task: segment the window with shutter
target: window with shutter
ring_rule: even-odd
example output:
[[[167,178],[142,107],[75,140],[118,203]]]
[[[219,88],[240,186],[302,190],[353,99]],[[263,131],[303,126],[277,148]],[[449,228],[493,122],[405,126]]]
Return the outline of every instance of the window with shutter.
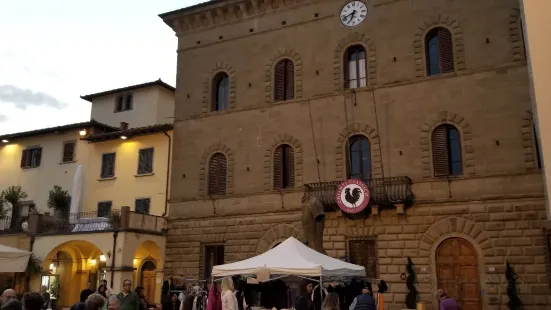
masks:
[[[434,175],[437,176],[457,176],[462,174],[462,152],[459,132],[456,127],[448,124],[444,124],[435,128],[432,133],[431,139],[433,159]]]
[[[97,209],[97,216],[100,217],[109,217],[112,207],[112,201],[101,201],[103,202],[98,202]]]
[[[152,148],[146,148],[148,149],[143,149],[139,150],[138,170],[137,173],[138,175],[149,174],[153,173],[153,159],[154,149]]]
[[[40,166],[41,162],[41,158],[42,148],[40,147],[34,147],[22,151],[21,165],[20,163],[21,168],[36,168]]]
[[[428,32],[425,38],[425,49],[426,57],[427,75],[437,75],[437,74],[454,72],[454,65],[453,42],[451,33],[448,29],[441,27],[437,27]]]
[[[347,151],[348,153],[348,177],[352,179],[358,179],[363,181],[368,185],[371,178],[371,160],[370,145],[369,141],[365,136],[361,135],[356,135],[349,138]]]
[[[133,106],[133,96],[132,94],[128,94],[127,96],[126,94],[125,101],[124,110],[132,110]]]
[[[213,82],[213,100],[212,111],[220,111],[224,110],[229,109],[230,95],[230,89],[229,78],[228,74],[224,72],[220,72],[214,77]]]
[[[352,89],[367,86],[367,68],[366,49],[361,45],[355,45],[349,47],[344,55],[343,63],[344,73],[344,89]]]
[[[202,262],[203,268],[203,279],[210,279],[212,272],[212,268],[217,265],[221,265],[225,263],[224,258],[224,245],[204,245],[202,250],[203,254],[203,258]]]
[[[105,178],[112,178],[116,175],[114,174],[115,170],[115,167],[116,153],[106,153],[102,155],[102,162],[101,169],[100,178],[104,179]]]
[[[123,110],[123,105],[124,99],[122,95],[116,97],[115,106],[115,112],[119,112]]]
[[[74,161],[75,159],[75,150],[76,142],[74,141],[68,141],[63,144],[63,148],[62,163],[69,163]]]
[[[208,171],[208,196],[224,195],[226,194],[227,180],[227,159],[225,155],[221,153],[215,153],[211,158],[209,162]]]
[[[149,214],[150,212],[150,205],[151,199],[149,198],[141,198],[135,200],[135,212],[138,213],[145,214]]]
[[[376,240],[348,240],[349,259],[350,263],[362,266],[364,266],[367,278],[377,278],[377,259]]]
[[[292,60],[288,59],[283,59],[278,62],[275,67],[274,72],[274,101],[281,101],[290,100],[294,99],[294,64]]]
[[[273,163],[273,179],[274,189],[280,189],[293,188],[295,184],[294,157],[294,150],[291,146],[286,144],[282,144],[277,147],[274,152]]]

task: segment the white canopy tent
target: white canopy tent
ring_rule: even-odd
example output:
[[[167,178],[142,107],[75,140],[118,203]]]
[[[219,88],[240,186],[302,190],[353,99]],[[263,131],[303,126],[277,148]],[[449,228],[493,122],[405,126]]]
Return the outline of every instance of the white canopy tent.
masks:
[[[28,264],[31,252],[3,245],[0,245],[0,273],[15,272],[25,272]]]
[[[268,272],[272,274],[283,275],[289,275],[311,277],[320,277],[324,276],[335,277],[353,277],[351,276],[366,277],[365,267],[348,263],[322,254],[308,247],[292,236],[286,240],[274,248],[264,253],[242,261],[222,265],[214,266],[212,272],[212,277],[222,277],[234,275],[239,275],[256,274],[259,272]]]

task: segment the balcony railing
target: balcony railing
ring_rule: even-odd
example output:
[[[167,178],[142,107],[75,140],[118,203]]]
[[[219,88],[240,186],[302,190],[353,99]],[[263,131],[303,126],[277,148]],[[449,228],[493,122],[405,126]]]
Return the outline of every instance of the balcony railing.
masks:
[[[28,233],[32,235],[57,234],[65,234],[112,231],[131,231],[151,233],[164,233],[166,228],[166,218],[147,214],[142,214],[130,211],[129,207],[123,207],[119,210],[112,210],[108,212],[88,212],[72,213],[65,216],[57,214],[56,215],[32,213],[29,217],[28,228]]]
[[[414,195],[411,189],[412,181],[409,177],[405,176],[399,177],[374,178],[365,183],[370,191],[370,204],[377,205],[384,207],[392,206],[396,204],[408,204],[413,203]],[[322,204],[327,211],[333,211],[339,208],[335,198],[337,189],[341,181],[334,181],[332,182],[322,182],[305,184],[306,191],[315,196]]]
[[[22,225],[25,220],[23,217],[19,217],[15,222],[12,222],[12,217],[8,216],[1,218],[0,219],[0,233],[4,234],[5,233],[16,233],[23,232],[23,230]]]

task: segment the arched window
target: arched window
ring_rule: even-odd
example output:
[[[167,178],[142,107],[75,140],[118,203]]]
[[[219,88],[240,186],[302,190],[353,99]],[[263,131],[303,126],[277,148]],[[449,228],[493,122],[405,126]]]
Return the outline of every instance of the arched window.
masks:
[[[352,89],[367,86],[367,64],[366,49],[361,45],[349,46],[344,55],[343,67],[344,69],[344,89]]]
[[[432,134],[431,140],[432,144],[433,163],[435,176],[455,176],[462,175],[462,155],[460,138],[460,134],[456,127],[448,124],[444,124],[435,128]]]
[[[215,153],[211,158],[209,162],[208,171],[208,196],[224,195],[226,194],[227,182],[227,160],[226,156],[222,153]]]
[[[454,71],[453,41],[450,31],[448,29],[441,27],[437,27],[428,32],[425,38],[425,46],[426,58],[427,74],[428,76],[452,72]]]
[[[349,138],[349,147],[348,152],[349,154],[348,177],[352,179],[358,179],[363,181],[367,184],[371,178],[371,158],[370,145],[369,141],[365,136],[361,135],[356,135]]]
[[[274,101],[281,101],[290,100],[294,99],[294,63],[289,59],[283,59],[276,64],[274,72]]]
[[[212,111],[220,111],[224,110],[229,109],[230,95],[230,89],[229,76],[224,72],[220,72],[214,77],[213,82],[213,100]]]
[[[290,145],[286,144],[282,144],[277,147],[274,152],[273,163],[273,179],[274,189],[282,189],[293,188],[295,184],[294,157],[294,150]]]

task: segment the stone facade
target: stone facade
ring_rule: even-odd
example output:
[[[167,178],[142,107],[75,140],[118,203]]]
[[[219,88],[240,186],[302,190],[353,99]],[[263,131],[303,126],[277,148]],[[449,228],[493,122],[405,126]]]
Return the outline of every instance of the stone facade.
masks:
[[[348,137],[360,133],[369,139],[373,178],[406,176],[412,179],[415,202],[402,215],[394,208],[384,208],[364,219],[350,219],[338,211],[328,212],[323,243],[328,254],[340,258],[349,258],[348,241],[358,238],[376,239],[378,277],[387,280],[390,288],[387,298],[388,309],[402,309],[406,291],[405,281],[401,279],[407,256],[412,258],[418,273],[421,298],[430,309],[435,309],[434,293],[437,288],[436,249],[447,238],[462,238],[476,250],[481,309],[506,309],[505,261],[509,261],[519,275],[520,298],[531,309],[551,309],[551,294],[545,272],[544,240],[541,231],[545,216],[542,176],[536,165],[527,70],[519,43],[518,1],[434,1],[376,0],[366,1],[371,13],[359,27],[345,29],[338,20],[343,1],[216,1],[161,16],[179,36],[173,163],[165,275],[183,275],[196,278],[202,276],[202,253],[204,244],[224,244],[224,262],[241,260],[263,252],[290,236],[302,238],[300,209],[304,183],[345,180],[347,160],[345,145]],[[440,124],[454,124],[461,134],[463,175],[455,177],[433,177],[430,138],[431,131]],[[455,73],[426,77],[423,37],[435,25],[448,28],[453,36]],[[342,55],[351,44],[363,44],[367,50],[368,86],[354,91],[343,90]],[[273,190],[272,161],[274,149],[282,143],[290,144],[295,150],[295,188],[281,191]],[[274,103],[272,73],[275,63],[284,57],[295,63],[295,100]],[[216,151],[227,155],[227,195],[220,197],[207,197],[208,160]],[[212,77],[223,69],[230,78],[230,110],[210,112]]]

